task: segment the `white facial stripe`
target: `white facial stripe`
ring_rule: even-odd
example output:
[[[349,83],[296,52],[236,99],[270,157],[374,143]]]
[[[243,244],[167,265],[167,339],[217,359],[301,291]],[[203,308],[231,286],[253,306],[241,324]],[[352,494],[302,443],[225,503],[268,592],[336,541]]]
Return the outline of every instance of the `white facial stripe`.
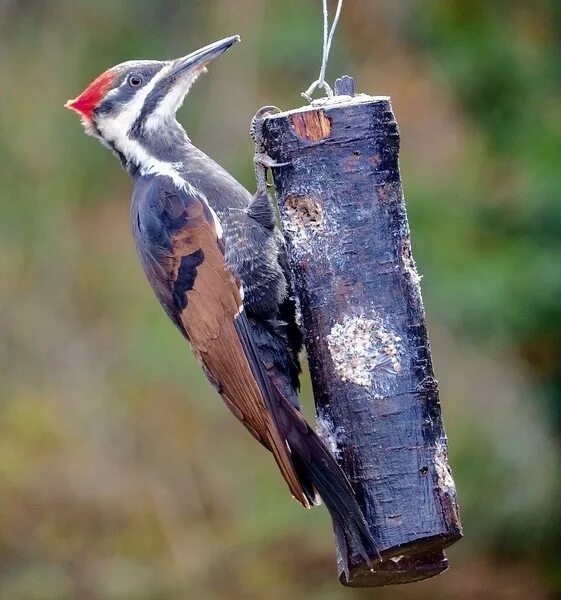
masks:
[[[183,81],[176,83],[173,89],[172,88],[151,113],[146,120],[144,128],[148,131],[158,129],[166,121],[173,117],[183,102],[190,88],[200,75],[206,71],[206,67],[202,67],[188,76],[185,76]]]
[[[185,180],[180,175],[174,163],[167,162],[158,160],[149,153],[146,150],[138,141],[132,139],[126,136],[119,143],[118,149],[130,160],[139,166],[140,175],[160,175],[170,177],[176,186],[180,189],[185,189],[187,184]]]
[[[128,138],[128,132],[138,117],[141,111],[147,97],[161,79],[163,71],[167,72],[166,67],[152,78],[152,80],[143,88],[138,90],[129,103],[116,115],[105,115],[97,119],[97,123],[98,128],[107,141],[112,142],[120,149],[119,143],[125,138]],[[115,94],[117,90],[113,90],[108,94]]]

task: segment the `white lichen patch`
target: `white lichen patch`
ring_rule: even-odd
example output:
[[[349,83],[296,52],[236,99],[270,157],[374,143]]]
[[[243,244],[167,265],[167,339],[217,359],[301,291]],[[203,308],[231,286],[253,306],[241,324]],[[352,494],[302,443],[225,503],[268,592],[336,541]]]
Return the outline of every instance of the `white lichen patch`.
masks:
[[[455,491],[455,485],[448,462],[447,455],[447,450],[445,444],[441,442],[436,443],[434,460],[436,475],[438,480],[439,488],[444,491]]]
[[[374,387],[377,391],[388,392],[389,378],[394,378],[401,370],[401,359],[402,353],[401,338],[384,323],[380,318],[352,317],[345,317],[341,322],[337,322],[332,328],[327,338],[328,347],[336,371],[342,381],[349,381],[367,387]]]
[[[341,458],[340,453],[340,443],[344,433],[343,427],[335,427],[330,417],[320,412],[317,413],[315,424],[316,433],[336,458]]]

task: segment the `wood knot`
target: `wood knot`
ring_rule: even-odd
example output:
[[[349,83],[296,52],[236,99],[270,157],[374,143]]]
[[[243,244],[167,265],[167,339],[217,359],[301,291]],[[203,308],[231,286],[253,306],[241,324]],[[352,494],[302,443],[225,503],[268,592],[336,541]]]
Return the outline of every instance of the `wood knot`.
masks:
[[[298,137],[314,142],[320,141],[330,135],[332,127],[331,119],[325,115],[323,110],[310,110],[300,113],[293,114],[290,118],[290,122],[294,131]]]

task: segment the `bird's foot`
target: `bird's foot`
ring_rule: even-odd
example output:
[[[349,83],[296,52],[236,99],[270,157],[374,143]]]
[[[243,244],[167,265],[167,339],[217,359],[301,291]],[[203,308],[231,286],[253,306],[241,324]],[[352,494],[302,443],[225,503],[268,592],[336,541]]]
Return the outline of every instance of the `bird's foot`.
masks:
[[[274,106],[264,106],[259,109],[254,116],[251,121],[250,130],[250,134],[255,144],[257,145],[262,143],[262,122],[265,117],[280,113],[281,111],[278,107]]]
[[[262,193],[267,193],[268,184],[267,181],[267,169],[271,168],[284,166],[289,163],[280,163],[276,161],[267,154],[263,142],[263,135],[262,131],[263,121],[265,117],[281,112],[280,109],[274,106],[264,106],[258,110],[251,122],[250,130],[250,134],[253,140],[255,148],[254,153],[254,165],[257,188],[255,197]]]

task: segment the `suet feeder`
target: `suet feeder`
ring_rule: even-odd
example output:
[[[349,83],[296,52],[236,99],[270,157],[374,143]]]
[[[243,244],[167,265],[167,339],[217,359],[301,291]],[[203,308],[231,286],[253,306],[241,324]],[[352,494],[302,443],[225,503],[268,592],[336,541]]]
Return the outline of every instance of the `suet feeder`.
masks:
[[[448,566],[443,550],[462,536],[454,484],[447,458],[447,441],[442,422],[438,386],[434,375],[418,273],[411,250],[410,235],[398,163],[399,132],[389,98],[355,94],[353,80],[347,76],[338,80],[334,95],[307,106],[266,117],[262,125],[262,143],[267,154],[277,165],[271,169],[295,287],[301,313],[301,325],[310,367],[319,430],[350,480],[382,557],[368,565],[336,529],[338,563],[341,582],[350,586],[377,586],[421,580],[440,573]]]

